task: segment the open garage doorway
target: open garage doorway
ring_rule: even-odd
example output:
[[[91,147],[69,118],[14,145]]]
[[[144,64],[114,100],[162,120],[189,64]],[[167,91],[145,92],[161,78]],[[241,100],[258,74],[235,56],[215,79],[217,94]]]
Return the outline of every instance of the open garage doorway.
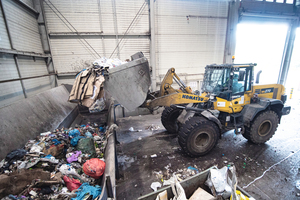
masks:
[[[286,87],[286,93],[287,93],[289,98],[290,98],[290,94],[292,87],[293,89],[293,98],[295,98],[300,99],[300,76],[299,78],[300,72],[300,32],[300,28],[297,28],[296,32],[296,36],[295,38],[293,52],[290,65],[288,74],[285,87]]]
[[[254,73],[255,73],[255,78],[258,71],[262,70],[259,84],[272,84],[277,83],[279,71],[283,53],[286,36],[288,28],[288,24],[283,23],[261,22],[242,22],[237,25],[236,43],[235,58],[235,63],[257,63]]]

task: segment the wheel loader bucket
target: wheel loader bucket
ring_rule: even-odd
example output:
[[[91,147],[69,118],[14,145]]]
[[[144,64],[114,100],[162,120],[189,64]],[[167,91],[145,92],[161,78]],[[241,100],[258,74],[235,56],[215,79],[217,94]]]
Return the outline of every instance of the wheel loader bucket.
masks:
[[[144,57],[142,57],[127,63],[114,68],[108,70],[109,74],[105,77],[104,88],[106,90],[111,94],[111,96],[127,109],[130,111],[134,111],[138,107],[143,104],[146,99],[149,88],[151,84],[151,81],[148,60]]]

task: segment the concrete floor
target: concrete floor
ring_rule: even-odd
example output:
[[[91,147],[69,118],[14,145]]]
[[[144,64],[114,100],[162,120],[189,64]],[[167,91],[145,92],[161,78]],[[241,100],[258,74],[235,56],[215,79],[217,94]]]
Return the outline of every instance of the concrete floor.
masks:
[[[300,125],[299,121],[300,113],[300,95],[296,93],[293,98],[288,103],[292,108],[290,115],[284,116],[273,138],[263,145],[255,145],[247,142],[242,135],[235,135],[232,131],[223,134],[222,138],[214,149],[208,154],[199,158],[192,158],[188,157],[183,153],[178,144],[176,135],[170,135],[166,132],[160,121],[160,115],[151,115],[130,117],[122,118],[118,120],[119,129],[117,133],[117,138],[120,143],[117,147],[120,174],[121,178],[117,181],[117,199],[122,200],[131,200],[152,192],[150,186],[152,182],[160,181],[153,172],[160,171],[166,176],[170,173],[179,171],[177,169],[185,169],[189,166],[195,167],[202,171],[214,165],[220,168],[232,162],[236,165],[238,180],[238,185],[242,187],[255,198],[264,200],[285,199],[299,199],[295,185],[295,181],[300,179]],[[160,126],[160,129],[153,131],[145,130],[151,124]],[[144,130],[139,132],[131,132],[127,129],[131,128]],[[157,158],[150,158],[151,154],[157,154]],[[261,178],[251,184],[257,177]],[[169,171],[164,167],[169,166]]]

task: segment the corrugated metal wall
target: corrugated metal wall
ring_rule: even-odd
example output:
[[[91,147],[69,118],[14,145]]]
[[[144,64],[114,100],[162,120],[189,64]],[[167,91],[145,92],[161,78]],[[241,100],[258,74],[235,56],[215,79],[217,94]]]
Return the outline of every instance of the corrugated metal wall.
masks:
[[[43,5],[50,42],[51,52],[56,72],[62,75],[57,83],[72,83],[74,79],[66,78],[70,74],[75,73],[91,65],[94,60],[102,56],[114,58],[118,57],[122,60],[129,59],[132,54],[141,50],[150,61],[149,4],[144,0],[58,0],[44,0]],[[155,0],[156,58],[156,79],[159,84],[169,67],[175,67],[176,71],[185,82],[192,85],[194,89],[199,89],[205,65],[213,63],[223,63],[223,58],[226,32],[228,5],[228,0]],[[20,51],[26,51],[38,53],[43,53],[38,23],[35,15],[30,12],[16,1],[2,0],[12,40],[13,48]],[[21,78],[22,77],[47,74],[47,69],[44,59],[32,59],[32,57],[18,57]],[[49,78],[45,77],[23,81],[26,95],[30,96],[49,88]],[[20,81],[8,83],[12,88],[3,87],[0,99],[0,106],[6,105],[10,101],[6,98],[17,99],[23,98]],[[6,80],[12,78],[19,78],[16,65],[12,56],[1,55],[0,64],[6,68],[3,73],[11,76],[1,75],[1,80]],[[0,42],[1,48],[11,49],[1,12],[0,17]],[[31,8],[35,8],[32,0],[21,0]],[[121,41],[118,48],[115,47]]]
[[[35,58],[35,60],[34,61],[32,57],[19,56],[18,59],[21,77],[27,77],[43,75],[48,74],[47,68],[45,67],[45,63],[44,59],[39,58]],[[28,79],[23,81],[26,94],[29,97],[39,93],[46,90],[51,89],[49,77],[39,77],[41,78]]]
[[[14,82],[1,83],[0,86],[0,107],[3,107],[8,105],[16,101],[23,99],[24,97],[20,81],[12,81]],[[5,55],[1,54],[0,57],[0,81],[4,80],[13,79],[19,78],[18,74],[14,60],[13,55]]]
[[[14,48],[22,51],[26,51],[39,53],[43,53],[39,31],[37,21],[34,15],[31,14],[15,2],[8,0],[4,0],[3,3],[8,23],[8,26],[11,34],[13,46]]]
[[[21,1],[27,5],[32,8],[34,8],[33,1],[34,0],[19,0]]]
[[[93,61],[102,57],[110,57],[115,58],[119,56],[120,60],[130,59],[131,55],[139,51],[143,51],[145,55],[149,60],[149,37],[144,35],[149,34],[149,21],[148,4],[143,0],[91,0],[87,1],[83,0],[74,1],[44,0],[44,6],[50,39],[53,59],[56,70],[60,74],[72,73],[77,72],[91,65]],[[137,16],[126,35],[128,35],[119,43],[119,49],[114,50],[118,43],[122,38],[134,18],[143,5],[142,12]],[[68,83],[71,81],[59,79],[59,83]],[[80,32],[82,36],[73,35],[76,31]],[[141,38],[137,35],[143,35]],[[73,33],[72,37],[69,33]],[[111,56],[113,50],[114,54]]]
[[[203,0],[199,1],[193,0],[156,0],[156,39],[156,66],[158,81],[162,81],[163,76],[169,68],[174,67],[177,73],[181,74],[181,78],[187,83],[199,86],[203,76],[200,74],[204,73],[204,69],[207,64],[216,63],[221,64],[223,61],[226,33],[228,9],[228,1],[220,0]]]
[[[5,48],[9,49],[10,47],[10,45],[8,35],[6,31],[5,23],[4,21],[2,12],[0,12],[0,48]]]
[[[12,47],[10,44],[8,33],[7,33],[2,11],[0,13],[0,47],[8,50],[12,49],[20,51],[39,53],[44,54],[43,50],[36,16],[18,3],[10,0],[2,0],[3,8],[6,15],[7,23],[11,35]],[[19,67],[20,77],[19,75],[14,57],[12,54],[0,53],[0,79],[1,81],[35,76],[48,74],[46,63],[43,58],[35,58],[27,56],[17,56],[17,60]],[[25,98],[21,83],[21,81],[14,81],[10,82],[0,83],[0,107],[6,106],[14,102]],[[49,77],[42,77],[33,79],[23,80],[24,90],[27,97],[29,97],[45,90],[50,89],[50,82]],[[22,2],[26,3],[29,7],[33,8],[33,4],[32,0],[23,0]]]

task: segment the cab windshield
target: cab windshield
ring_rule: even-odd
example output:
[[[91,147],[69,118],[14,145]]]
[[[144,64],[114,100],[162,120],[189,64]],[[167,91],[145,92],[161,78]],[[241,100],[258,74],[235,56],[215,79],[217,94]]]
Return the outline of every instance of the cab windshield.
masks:
[[[227,91],[228,89],[228,84],[229,80],[230,70],[231,69],[227,68],[206,67],[202,89],[203,92],[213,93],[218,95],[221,92]]]

